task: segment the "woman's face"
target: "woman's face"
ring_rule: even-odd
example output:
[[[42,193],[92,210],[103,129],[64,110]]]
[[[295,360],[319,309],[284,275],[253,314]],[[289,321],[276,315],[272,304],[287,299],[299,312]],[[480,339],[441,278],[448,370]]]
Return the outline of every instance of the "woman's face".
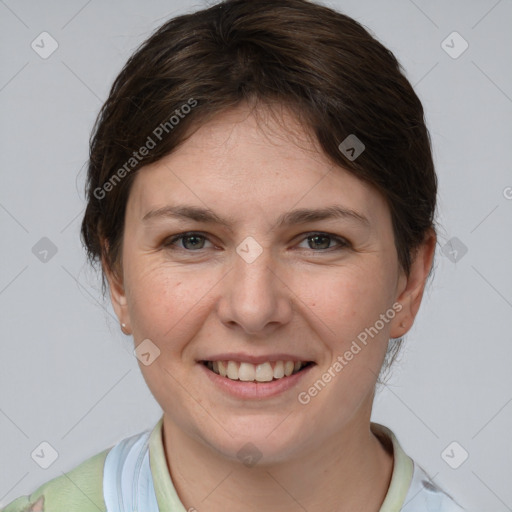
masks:
[[[417,282],[406,279],[399,269],[389,210],[383,198],[373,189],[329,161],[309,140],[292,116],[283,112],[286,129],[269,118],[260,123],[243,107],[218,116],[197,131],[171,155],[142,169],[136,176],[127,206],[122,254],[122,278],[118,281],[109,278],[114,309],[133,334],[138,352],[144,354],[139,365],[150,390],[164,411],[164,419],[189,437],[228,457],[235,457],[248,440],[271,461],[285,460],[315,447],[350,425],[368,425],[374,387],[390,337],[399,337],[410,327],[418,306],[429,261],[423,264]],[[310,363],[296,374],[281,377],[295,362]],[[325,208],[344,213],[325,215]],[[172,238],[187,232],[195,232],[179,239]],[[226,377],[213,372],[227,371]]]

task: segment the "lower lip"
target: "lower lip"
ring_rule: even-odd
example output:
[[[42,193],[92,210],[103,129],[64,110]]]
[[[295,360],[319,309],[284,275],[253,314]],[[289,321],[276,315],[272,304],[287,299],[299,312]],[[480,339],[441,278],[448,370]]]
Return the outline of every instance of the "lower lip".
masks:
[[[305,375],[309,373],[314,364],[312,364],[295,374],[268,382],[249,382],[237,380],[233,380],[219,375],[210,370],[202,363],[198,363],[209,379],[219,388],[223,391],[237,398],[250,399],[262,399],[276,396],[292,388],[298,384]]]

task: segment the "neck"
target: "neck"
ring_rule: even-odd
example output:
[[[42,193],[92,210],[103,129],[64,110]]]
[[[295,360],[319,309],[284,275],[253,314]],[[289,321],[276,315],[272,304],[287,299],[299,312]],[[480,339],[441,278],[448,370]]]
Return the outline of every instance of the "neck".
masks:
[[[393,455],[387,451],[369,428],[369,416],[350,422],[343,429],[302,452],[293,459],[280,463],[246,467],[241,462],[228,459],[184,433],[164,416],[163,433],[168,469],[179,497],[187,510],[207,510],[211,512],[222,512],[244,508],[246,512],[276,511],[305,512],[347,512],[355,510],[378,512],[388,490],[393,466]]]

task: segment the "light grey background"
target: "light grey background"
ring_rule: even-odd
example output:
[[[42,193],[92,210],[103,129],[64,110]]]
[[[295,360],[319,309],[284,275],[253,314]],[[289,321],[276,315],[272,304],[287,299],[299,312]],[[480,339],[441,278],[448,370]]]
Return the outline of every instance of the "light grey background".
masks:
[[[145,384],[132,351],[132,339],[121,334],[110,305],[101,299],[99,279],[86,265],[78,234],[84,205],[82,194],[89,135],[96,115],[117,73],[139,43],[168,18],[207,5],[201,1],[72,1],[0,0],[0,85],[1,159],[0,218],[2,238],[0,273],[1,346],[0,371],[0,506],[52,479],[123,438],[153,427],[162,412]],[[359,20],[396,54],[424,104],[440,182],[439,220],[442,225],[435,273],[415,325],[407,337],[407,349],[375,403],[374,420],[389,426],[396,434],[407,452],[471,511],[502,512],[512,509],[512,371],[512,170],[512,58],[512,5],[510,0],[453,1],[399,0],[331,0],[328,4]],[[48,469],[41,469],[30,456],[43,440],[53,445],[59,456]],[[30,46],[46,30],[60,45],[48,59],[42,59]],[[452,58],[440,44],[456,30],[470,46],[457,58]],[[31,250],[42,237],[47,237],[57,246],[57,254],[42,263]],[[458,261],[441,253],[441,247],[455,236],[468,248],[464,255],[455,244]],[[463,448],[470,456],[458,469],[452,469],[440,455],[453,440],[460,444],[448,452],[451,464],[460,460]],[[452,37],[445,42],[456,52],[463,42]]]

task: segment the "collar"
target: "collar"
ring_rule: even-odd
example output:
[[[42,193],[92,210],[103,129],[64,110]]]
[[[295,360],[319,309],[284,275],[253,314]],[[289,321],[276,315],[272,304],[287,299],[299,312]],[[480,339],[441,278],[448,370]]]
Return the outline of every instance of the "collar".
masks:
[[[379,439],[384,446],[392,447],[394,459],[393,470],[389,488],[379,512],[395,512],[402,508],[412,479],[414,466],[412,460],[403,450],[393,432],[385,426],[375,423],[371,423],[370,427],[372,431]],[[176,512],[187,512],[180,500],[173,484],[168,470],[162,438],[163,416],[153,429],[149,437],[150,464],[157,501],[160,510],[172,510]]]
[[[394,461],[392,475],[388,491],[379,511],[380,512],[395,512],[402,509],[408,491],[412,480],[414,467],[413,461],[403,450],[393,432],[385,426],[375,423],[371,423],[370,427],[373,433],[378,437],[380,441],[385,447],[391,444],[393,452]]]

